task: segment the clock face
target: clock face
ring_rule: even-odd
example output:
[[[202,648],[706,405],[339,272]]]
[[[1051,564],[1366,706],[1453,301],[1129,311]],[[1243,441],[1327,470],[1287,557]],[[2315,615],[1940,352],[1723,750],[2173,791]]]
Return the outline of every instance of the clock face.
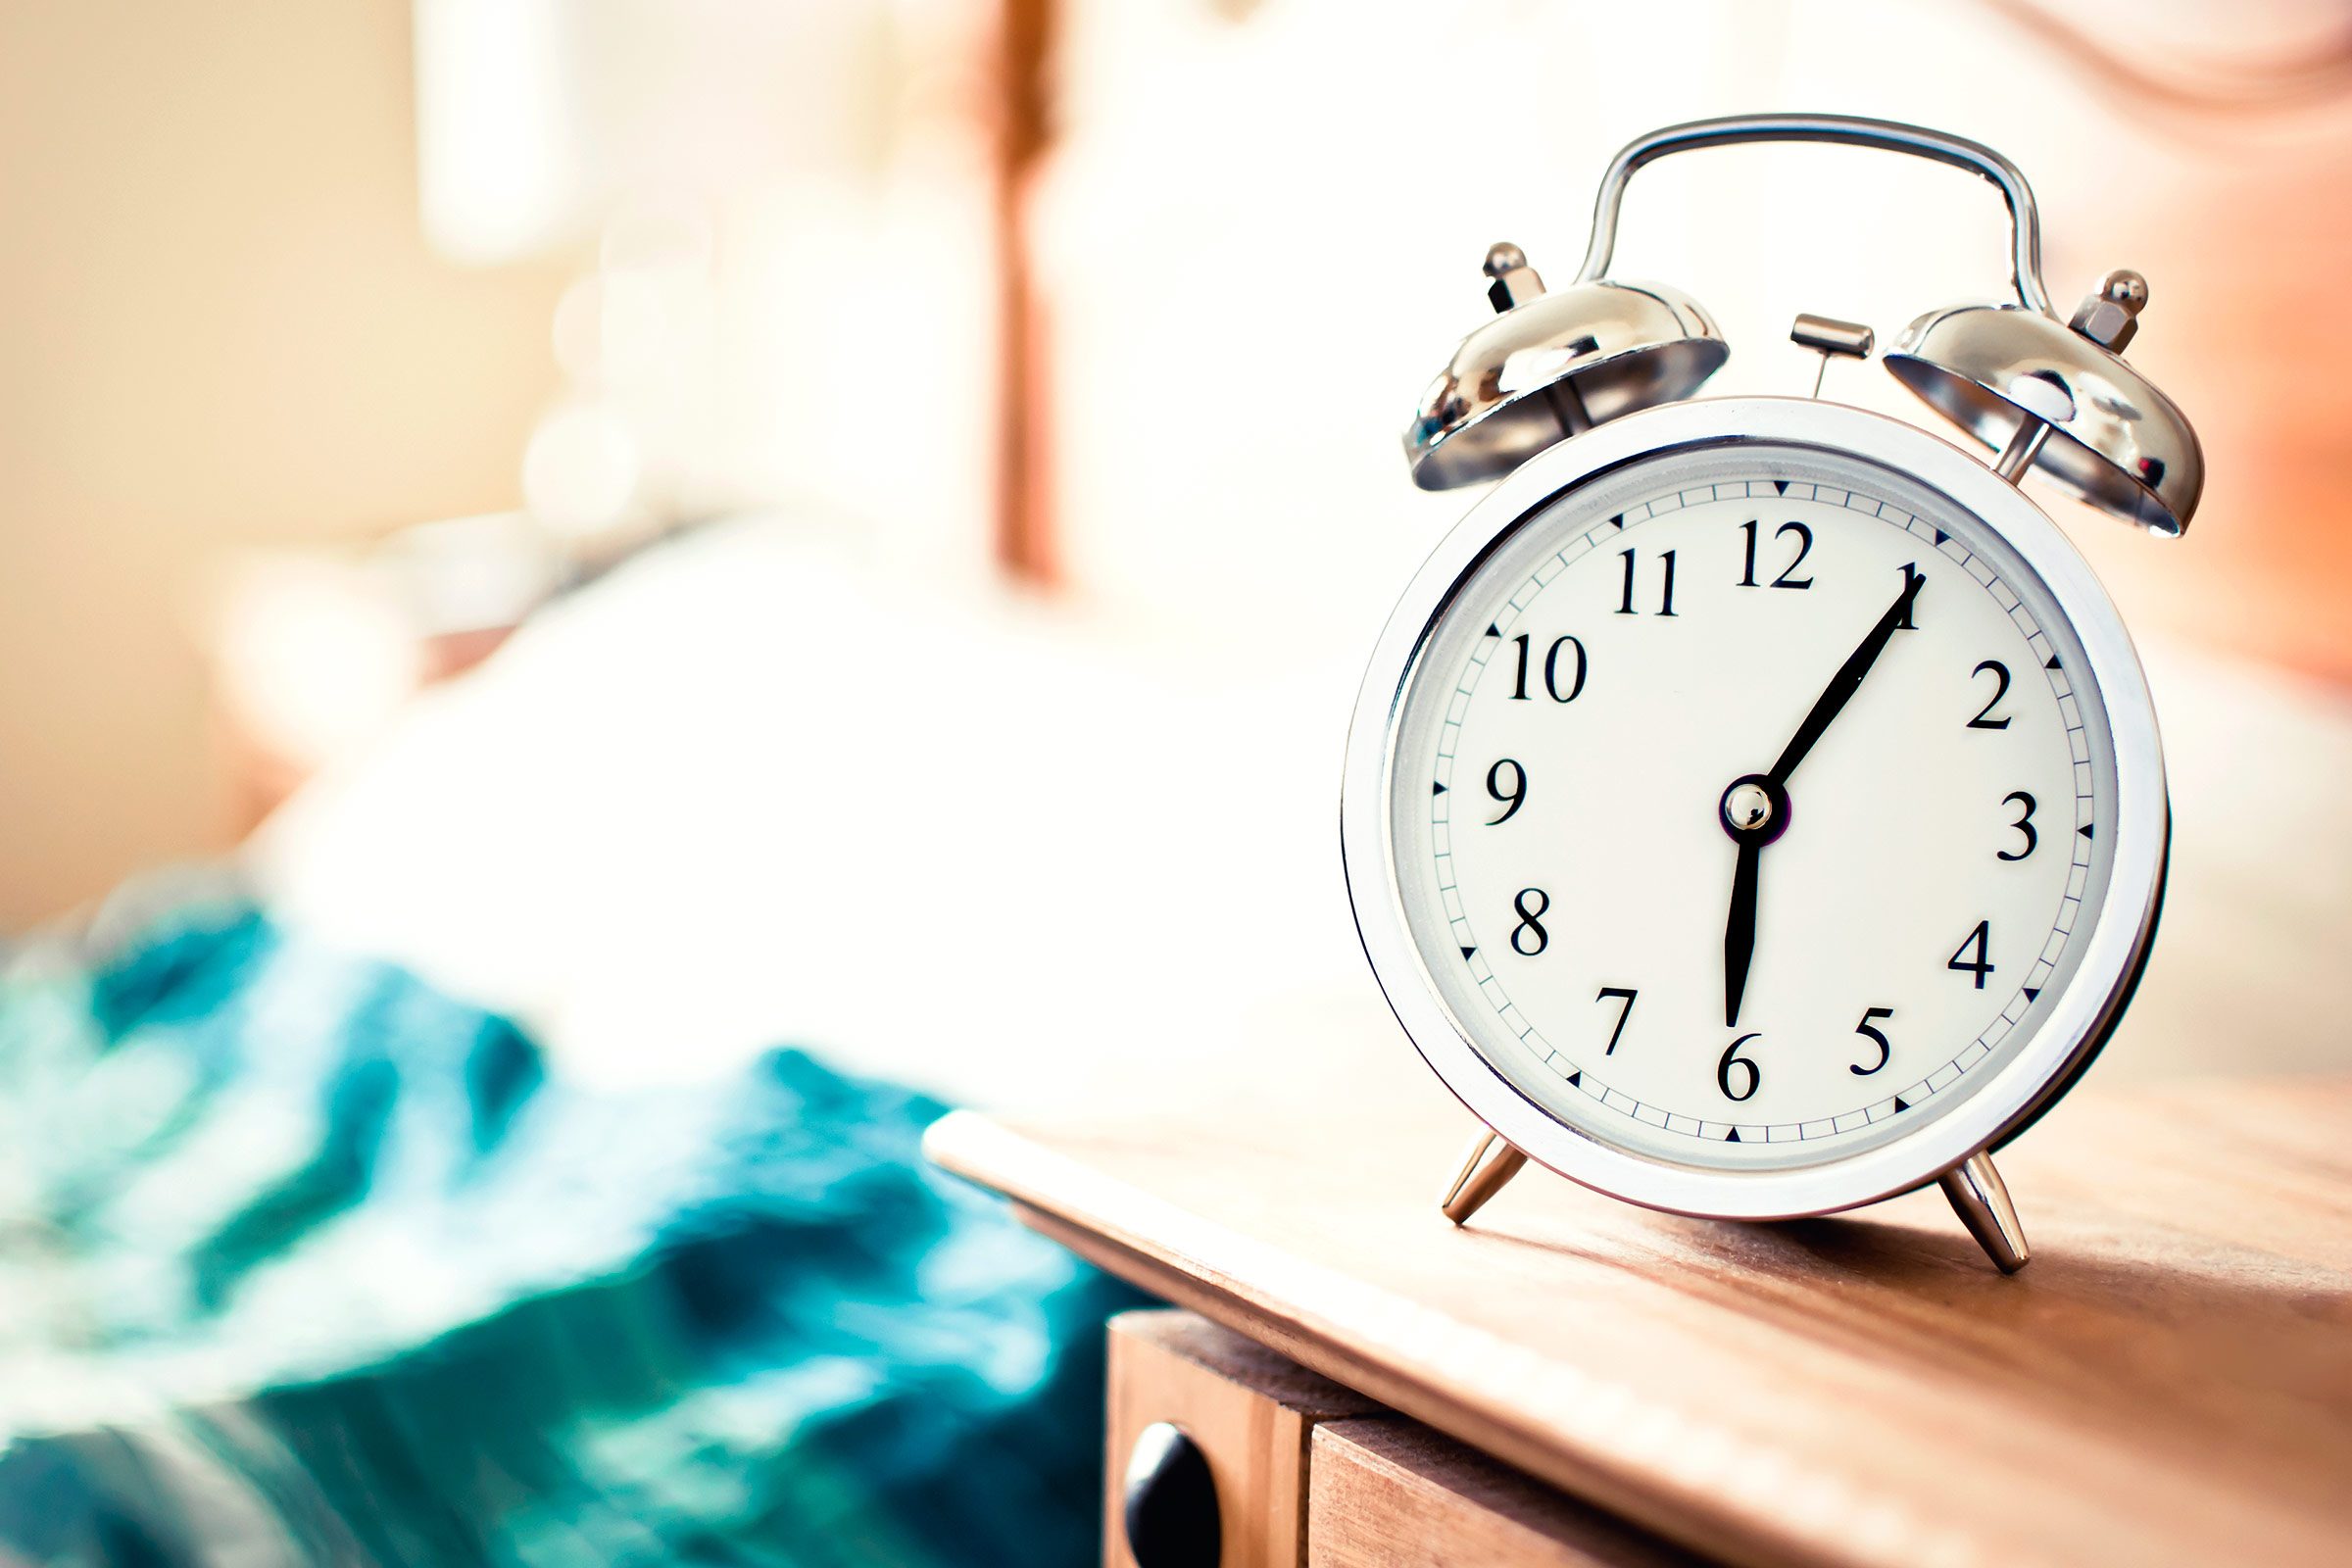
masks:
[[[1572,488],[1521,520],[1458,584],[1421,645],[1396,719],[1388,764],[1388,844],[1397,897],[1419,964],[1460,1036],[1517,1095],[1589,1139],[1650,1161],[1763,1172],[1838,1160],[1911,1134],[1969,1101],[2047,1024],[2092,939],[2110,881],[2117,745],[2080,638],[2050,587],[1997,532],[1940,491],[1873,461],[1812,446],[1750,441],[1688,447],[1629,462]]]

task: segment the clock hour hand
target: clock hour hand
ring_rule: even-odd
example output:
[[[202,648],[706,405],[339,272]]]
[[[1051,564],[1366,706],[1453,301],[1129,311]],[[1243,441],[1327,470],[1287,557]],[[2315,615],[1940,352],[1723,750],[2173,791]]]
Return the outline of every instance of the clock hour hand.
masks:
[[[1901,593],[1832,678],[1766,777],[1773,786],[1785,789],[1790,776],[1854,695],[1895,632],[1906,619],[1926,578],[1911,572]]]
[[[1740,840],[1724,944],[1726,1027],[1736,1027],[1754,947],[1758,877],[1764,839],[1750,835]]]

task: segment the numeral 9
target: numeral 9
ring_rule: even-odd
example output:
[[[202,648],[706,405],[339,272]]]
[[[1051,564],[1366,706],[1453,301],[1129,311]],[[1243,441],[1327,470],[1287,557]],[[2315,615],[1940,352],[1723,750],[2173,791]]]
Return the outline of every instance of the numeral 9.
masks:
[[[1487,774],[1486,787],[1491,797],[1499,804],[1505,804],[1505,808],[1499,815],[1490,820],[1489,825],[1498,825],[1513,816],[1524,803],[1527,789],[1527,777],[1522,764],[1512,759],[1504,758],[1493,764]],[[1509,769],[1509,780],[1506,786],[1504,780],[1504,769]]]

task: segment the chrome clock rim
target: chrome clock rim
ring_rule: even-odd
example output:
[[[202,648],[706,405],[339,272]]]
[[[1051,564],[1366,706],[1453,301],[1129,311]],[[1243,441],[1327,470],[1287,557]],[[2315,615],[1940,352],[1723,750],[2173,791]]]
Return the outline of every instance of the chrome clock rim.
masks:
[[[1918,1186],[2020,1131],[2065,1090],[2106,1039],[2145,956],[2166,857],[2168,819],[2160,742],[2146,683],[2121,617],[2085,561],[2041,509],[1967,452],[1923,429],[1857,408],[1791,398],[1737,398],[1669,405],[1628,416],[1542,453],[1503,479],[1443,539],[1405,590],[1376,645],[1351,721],[1342,792],[1342,855],[1360,939],[1392,1009],[1421,1056],[1472,1113],[1543,1165],[1583,1184],[1654,1208],[1718,1217],[1760,1219],[1826,1213],[1873,1201]],[[2108,897],[2074,973],[2024,1048],[1962,1103],[1895,1141],[1802,1167],[1735,1171],[1667,1162],[1611,1146],[1538,1107],[1490,1065],[1444,1002],[1407,926],[1391,830],[1391,774],[1403,700],[1440,616],[1488,553],[1561,495],[1629,463],[1679,449],[1731,447],[1751,441],[1807,447],[1877,463],[1940,492],[2005,540],[2048,588],[2079,638],[2113,731],[2117,794]]]

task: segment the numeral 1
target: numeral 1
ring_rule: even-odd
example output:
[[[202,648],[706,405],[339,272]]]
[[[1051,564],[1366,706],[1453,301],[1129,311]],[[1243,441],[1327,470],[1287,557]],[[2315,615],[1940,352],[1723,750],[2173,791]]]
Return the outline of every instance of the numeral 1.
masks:
[[[1909,592],[1921,577],[1914,563],[1906,563],[1903,567],[1903,582],[1906,595],[1901,615],[1896,624],[1896,629],[1917,629],[1914,617],[1917,595]]]

